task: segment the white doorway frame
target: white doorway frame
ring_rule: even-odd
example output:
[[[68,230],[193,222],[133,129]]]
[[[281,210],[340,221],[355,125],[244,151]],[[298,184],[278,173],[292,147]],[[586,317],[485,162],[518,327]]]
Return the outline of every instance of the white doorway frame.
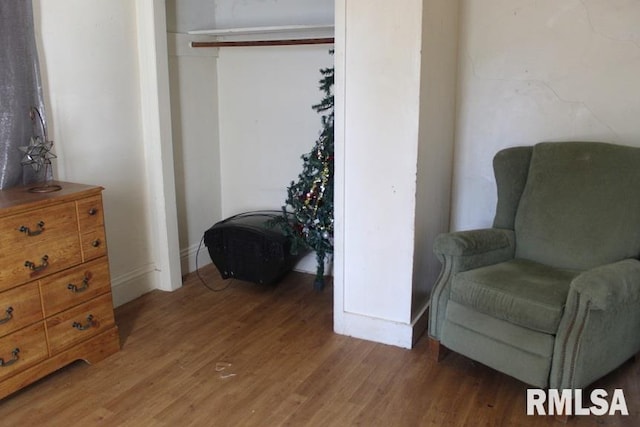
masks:
[[[146,160],[149,201],[149,217],[151,221],[150,237],[151,249],[156,273],[153,282],[159,290],[172,291],[182,286],[174,172],[169,85],[168,57],[165,0],[136,0],[138,40],[142,130]]]

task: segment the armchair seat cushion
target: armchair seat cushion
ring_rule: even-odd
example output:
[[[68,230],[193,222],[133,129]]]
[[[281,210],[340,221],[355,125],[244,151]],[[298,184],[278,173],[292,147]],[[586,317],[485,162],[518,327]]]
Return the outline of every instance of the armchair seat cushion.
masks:
[[[534,330],[555,335],[563,312],[572,279],[578,275],[579,271],[555,268],[523,259],[514,259],[508,261],[456,274],[452,282],[450,299],[458,303],[493,317]]]

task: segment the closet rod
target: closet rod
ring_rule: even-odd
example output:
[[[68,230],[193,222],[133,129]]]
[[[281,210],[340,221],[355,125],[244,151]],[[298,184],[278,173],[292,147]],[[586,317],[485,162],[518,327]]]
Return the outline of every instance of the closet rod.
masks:
[[[244,47],[267,46],[301,45],[326,44],[334,44],[334,37],[329,38],[317,38],[297,39],[275,40],[236,41],[223,41],[201,42],[191,42],[191,47],[195,48],[216,47]]]

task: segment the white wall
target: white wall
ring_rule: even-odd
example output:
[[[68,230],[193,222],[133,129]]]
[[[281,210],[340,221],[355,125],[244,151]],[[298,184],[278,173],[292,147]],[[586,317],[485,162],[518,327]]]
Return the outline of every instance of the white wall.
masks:
[[[640,111],[640,2],[627,0],[522,0],[518,1],[486,0],[464,0],[461,15],[460,72],[452,229],[466,229],[490,226],[495,212],[496,193],[491,161],[497,151],[508,146],[527,145],[542,141],[577,140],[596,140],[640,146],[640,129],[637,124]]]
[[[168,24],[169,32],[186,32],[192,30],[203,30],[215,28],[228,28],[264,26],[329,24],[333,23],[333,0],[245,0],[241,1],[233,0],[167,0]]]
[[[165,0],[136,0],[137,40],[139,69],[142,131],[145,153],[145,165],[149,190],[150,232],[152,253],[155,260],[154,268],[156,288],[169,291],[182,287],[181,278],[175,188],[172,135],[169,68]]]
[[[310,108],[321,100],[323,94],[318,90],[319,69],[331,66],[334,60],[328,52],[329,46],[296,46],[230,49],[221,49],[219,61],[219,101],[221,154],[222,211],[223,217],[250,210],[261,209],[280,209],[286,198],[286,188],[302,170],[301,155],[310,151],[321,130],[321,116]]]
[[[35,22],[49,121],[58,159],[53,162],[58,179],[101,185],[105,187],[104,202],[112,282],[116,305],[153,288],[152,273],[156,267],[151,245],[149,201],[141,120],[140,83],[138,69],[137,31],[135,2],[123,0],[60,0],[55,2],[34,0]]]
[[[241,2],[232,0],[216,0],[216,23],[219,28],[238,27],[244,27],[272,25],[333,24],[334,10],[333,0],[246,0]]]
[[[449,230],[451,188],[452,182],[455,121],[455,98],[457,78],[458,34],[458,22],[459,2],[455,0],[429,0],[423,2],[422,53],[420,103],[420,133],[419,137],[415,228],[415,246],[413,276],[412,319],[417,322],[426,309],[430,298],[430,293],[442,266],[433,253],[433,244],[436,236]],[[423,323],[414,328],[414,335],[418,335],[426,325],[426,315]]]
[[[199,0],[166,0],[171,96],[171,108],[178,222],[181,269],[183,275],[211,262],[206,249],[201,243],[204,232],[221,218],[220,144],[218,120],[218,73],[217,68],[218,48],[195,49],[190,47],[190,42],[209,39],[186,34],[189,30],[215,27],[216,2]]]
[[[173,145],[179,237],[179,243],[181,250],[181,269],[183,274],[196,270],[196,258],[204,231],[221,219],[221,202],[220,155],[218,116],[217,59],[218,49],[192,49],[188,43],[195,37],[172,33],[169,37],[169,65],[171,88],[171,108],[173,132]],[[197,262],[199,268],[211,262],[205,247],[201,246]]]
[[[216,26],[215,20],[217,5],[220,0],[166,0],[167,28],[168,32],[173,33],[186,33],[191,30],[210,29]]]

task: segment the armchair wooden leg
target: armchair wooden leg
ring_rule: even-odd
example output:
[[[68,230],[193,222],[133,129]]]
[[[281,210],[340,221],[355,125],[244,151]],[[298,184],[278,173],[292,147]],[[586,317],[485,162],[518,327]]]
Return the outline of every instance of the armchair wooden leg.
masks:
[[[438,363],[451,351],[442,345],[441,345],[439,341],[431,337],[430,336],[428,340],[428,344],[429,358],[434,362]]]

